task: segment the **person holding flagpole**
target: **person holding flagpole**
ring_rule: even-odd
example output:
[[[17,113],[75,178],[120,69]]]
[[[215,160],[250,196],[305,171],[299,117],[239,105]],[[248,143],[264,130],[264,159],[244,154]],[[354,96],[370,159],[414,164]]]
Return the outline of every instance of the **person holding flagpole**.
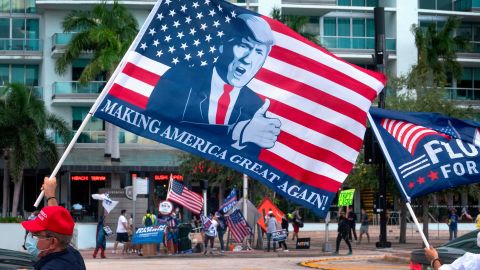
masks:
[[[26,251],[38,259],[33,267],[38,270],[46,269],[61,269],[84,270],[86,269],[84,261],[80,253],[70,245],[73,233],[75,223],[68,210],[61,206],[58,206],[58,202],[55,196],[56,192],[56,177],[49,178],[45,177],[42,189],[46,197],[47,205],[39,213],[35,219],[22,222],[21,224],[29,233],[25,243]]]

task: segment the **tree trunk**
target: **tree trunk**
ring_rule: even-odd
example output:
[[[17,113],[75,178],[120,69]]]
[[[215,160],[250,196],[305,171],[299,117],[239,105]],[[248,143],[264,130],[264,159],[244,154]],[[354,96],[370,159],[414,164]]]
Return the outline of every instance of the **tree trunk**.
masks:
[[[429,222],[428,209],[429,211],[429,200],[428,196],[424,196],[422,200],[422,204],[423,212],[422,216],[423,230],[424,234],[428,241],[429,236],[428,232],[429,232],[428,228]]]
[[[402,199],[400,199],[400,206],[399,204],[400,210],[400,230],[399,243],[401,243],[405,244],[406,243],[407,217],[407,213],[408,215],[406,204],[404,200]]]
[[[8,212],[9,206],[8,204],[9,200],[10,189],[9,188],[9,174],[8,170],[9,166],[8,161],[8,154],[4,153],[4,164],[3,183],[3,191],[2,210],[2,217],[6,217]]]
[[[19,179],[16,179],[14,187],[14,191],[12,205],[12,210],[11,215],[14,217],[18,216],[17,215],[18,206],[19,204],[20,194],[23,182],[23,169],[21,169],[19,175]]]

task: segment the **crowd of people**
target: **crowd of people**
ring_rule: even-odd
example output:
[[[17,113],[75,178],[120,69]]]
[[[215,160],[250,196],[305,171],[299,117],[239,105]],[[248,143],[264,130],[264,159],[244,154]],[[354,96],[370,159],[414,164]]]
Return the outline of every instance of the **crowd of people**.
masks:
[[[45,178],[42,188],[44,190],[47,204],[42,210],[33,212],[22,224],[26,231],[24,247],[27,251],[38,259],[35,265],[35,269],[85,269],[84,261],[79,252],[70,245],[73,233],[74,221],[68,210],[58,204],[55,194],[56,190],[56,179]],[[298,239],[299,228],[304,225],[298,208],[291,213],[282,216],[280,222],[271,210],[265,217],[267,246],[266,251],[277,251],[277,243],[284,252],[289,252],[286,242],[289,231],[289,223],[292,223],[293,229],[292,240]],[[171,214],[154,216],[148,209],[142,219],[142,226],[147,227],[165,225],[163,242],[157,244],[157,250],[163,245],[169,255],[178,253],[178,225],[182,222],[181,210],[177,207]],[[202,228],[204,239],[204,248],[203,255],[212,254],[215,240],[218,236],[221,254],[227,250],[224,241],[224,235],[227,230],[227,224],[224,214],[216,211],[208,216],[209,222],[200,221],[196,224]],[[340,208],[338,214],[338,234],[336,240],[336,246],[335,255],[339,254],[339,249],[342,239],[346,242],[349,250],[347,255],[353,254],[351,241],[357,241],[357,236],[355,228],[357,217],[352,208],[348,207],[344,210]],[[130,244],[134,229],[132,215],[127,219],[127,210],[123,209],[117,221],[116,239],[112,253],[116,253],[119,242],[124,244],[122,253],[133,252],[142,255],[142,246],[134,246]],[[468,267],[479,266],[480,259],[478,254],[467,253],[449,265],[442,265],[435,248],[431,247],[425,249],[425,254],[434,269],[477,269]],[[96,246],[93,253],[95,259],[100,251],[100,258],[105,258],[106,240],[113,233],[109,227],[105,225],[105,216],[100,216],[97,226],[96,235]],[[449,227],[450,239],[457,238],[458,220],[463,217],[473,222],[473,218],[464,210],[459,218],[456,213],[456,209],[451,208],[447,223]],[[367,241],[370,242],[370,237],[368,231],[370,220],[366,210],[362,208],[360,218],[360,233],[357,244],[361,243],[363,235],[367,235]],[[286,237],[279,239],[274,239],[274,234],[282,230],[286,232]],[[480,230],[480,214],[475,218],[476,227]],[[480,246],[480,232],[477,238],[478,245]]]

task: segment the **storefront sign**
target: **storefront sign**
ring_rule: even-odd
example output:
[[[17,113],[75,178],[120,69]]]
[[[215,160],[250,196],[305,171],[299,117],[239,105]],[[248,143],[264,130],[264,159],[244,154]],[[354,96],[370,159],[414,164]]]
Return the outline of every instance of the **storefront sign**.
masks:
[[[71,177],[71,181],[106,181],[106,176],[104,175],[72,175]]]
[[[168,181],[170,178],[170,174],[154,174],[154,180],[157,181]],[[183,176],[179,174],[172,174],[172,178],[175,180],[179,181],[183,181]]]
[[[163,215],[170,215],[173,209],[173,204],[171,202],[167,201],[162,201],[159,205],[159,212]]]

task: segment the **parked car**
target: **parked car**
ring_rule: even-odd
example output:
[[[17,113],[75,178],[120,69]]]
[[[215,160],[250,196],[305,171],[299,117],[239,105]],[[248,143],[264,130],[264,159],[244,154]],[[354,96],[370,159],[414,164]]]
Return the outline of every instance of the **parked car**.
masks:
[[[0,269],[4,270],[29,269],[34,269],[33,266],[36,260],[33,256],[27,253],[23,252],[16,251],[4,249],[0,249]]]
[[[437,248],[440,260],[444,264],[450,264],[458,258],[462,256],[467,252],[474,253],[480,253],[480,248],[477,244],[477,235],[480,230],[475,230],[459,237],[444,244]],[[418,249],[411,252],[411,261],[410,265],[412,270],[415,269],[431,269],[430,264],[426,257],[423,249]]]

